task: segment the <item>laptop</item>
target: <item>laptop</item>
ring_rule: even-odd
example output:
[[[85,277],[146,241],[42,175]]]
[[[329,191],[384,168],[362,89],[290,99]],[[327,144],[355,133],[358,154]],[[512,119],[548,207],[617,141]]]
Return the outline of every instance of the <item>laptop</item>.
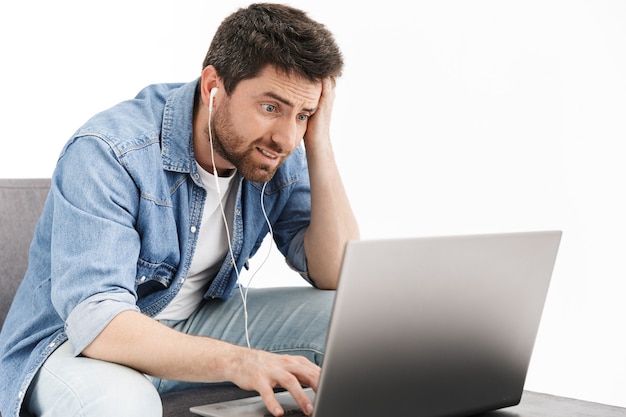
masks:
[[[410,416],[415,417],[468,416],[516,405],[520,401],[561,237],[561,231],[534,231],[530,232],[350,241],[346,247],[327,340],[326,351],[317,393],[308,392],[315,404],[314,417],[362,416]],[[209,417],[248,417],[270,415],[258,396],[234,401],[191,407],[192,413]],[[287,414],[297,407],[290,395],[286,392],[278,394]]]

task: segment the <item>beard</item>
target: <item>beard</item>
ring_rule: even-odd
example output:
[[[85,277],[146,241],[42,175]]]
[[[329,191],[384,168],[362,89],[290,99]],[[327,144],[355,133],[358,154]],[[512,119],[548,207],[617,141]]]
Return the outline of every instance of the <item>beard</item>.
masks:
[[[233,164],[239,173],[248,180],[263,183],[269,181],[288,156],[289,154],[283,155],[276,164],[272,165],[256,161],[254,157],[259,151],[257,147],[262,146],[282,155],[284,151],[279,145],[274,142],[266,143],[261,137],[252,141],[248,141],[241,135],[237,133],[231,117],[230,111],[228,106],[223,106],[214,112],[214,119],[212,125],[212,131],[213,151],[220,156]],[[205,130],[206,137],[209,138],[208,125]]]

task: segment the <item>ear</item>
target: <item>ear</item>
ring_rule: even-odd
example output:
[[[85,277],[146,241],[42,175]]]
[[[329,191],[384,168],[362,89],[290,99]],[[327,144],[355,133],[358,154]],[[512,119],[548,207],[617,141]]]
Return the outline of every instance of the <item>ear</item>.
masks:
[[[214,66],[210,65],[203,69],[201,77],[200,86],[202,102],[204,106],[209,107],[210,99],[210,93],[212,89],[216,87],[220,87],[220,79],[218,74]]]

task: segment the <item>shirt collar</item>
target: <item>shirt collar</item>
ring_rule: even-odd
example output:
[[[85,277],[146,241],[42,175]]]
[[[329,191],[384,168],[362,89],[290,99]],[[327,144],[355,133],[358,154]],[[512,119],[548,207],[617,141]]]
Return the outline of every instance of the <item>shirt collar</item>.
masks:
[[[199,82],[199,78],[194,81],[183,85],[172,92],[165,104],[163,115],[161,137],[162,158],[163,168],[171,171],[188,173],[195,170],[195,159],[193,151],[193,121],[195,97],[196,90]]]

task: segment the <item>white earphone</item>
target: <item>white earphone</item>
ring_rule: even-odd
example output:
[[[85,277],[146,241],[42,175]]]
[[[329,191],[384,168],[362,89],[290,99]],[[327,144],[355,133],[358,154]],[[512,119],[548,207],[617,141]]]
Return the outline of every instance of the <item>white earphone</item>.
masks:
[[[218,88],[217,87],[213,87],[210,92],[209,99],[209,114],[211,114],[212,113],[213,103],[214,98],[218,90]]]
[[[212,133],[211,128],[211,122],[213,106],[214,98],[218,90],[218,87],[213,87],[210,91],[209,97],[209,101],[208,130],[209,135],[211,150],[211,156],[213,167],[213,172],[215,179],[218,195],[220,195],[220,193],[217,170],[215,166],[213,143]]]

